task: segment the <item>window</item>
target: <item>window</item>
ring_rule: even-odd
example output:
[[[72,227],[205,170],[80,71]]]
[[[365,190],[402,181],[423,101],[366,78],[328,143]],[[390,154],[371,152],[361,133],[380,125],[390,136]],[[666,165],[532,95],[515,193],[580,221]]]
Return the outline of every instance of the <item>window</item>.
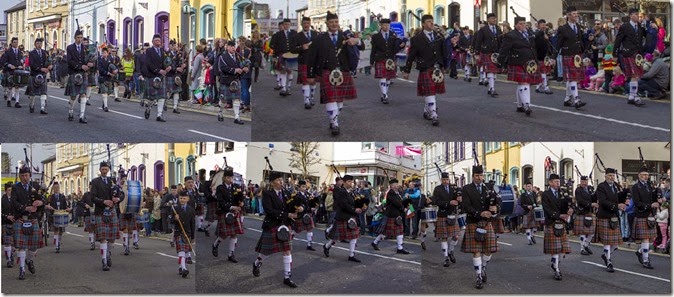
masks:
[[[519,145],[519,142],[510,142],[507,144],[511,147],[513,147]]]
[[[215,24],[214,13],[211,9],[211,11],[207,13],[206,12],[205,19],[206,31],[205,29],[206,34],[205,39],[206,37],[207,41],[211,41],[214,39],[215,31]]]
[[[191,13],[189,17],[189,22],[190,26],[189,35],[190,48],[195,48],[196,44],[196,15],[195,13]]]
[[[222,142],[216,142],[215,145],[215,153],[222,153],[224,150],[224,143]]]
[[[57,6],[58,2],[58,0],[53,0],[52,3],[52,7],[53,7]]]
[[[199,154],[202,155],[206,155],[207,153],[207,143],[203,142],[199,142],[198,144],[199,148]]]
[[[174,182],[176,185],[183,182],[184,176],[184,163],[182,158],[178,158],[176,159],[175,168],[175,176],[176,180]]]
[[[388,142],[375,142],[375,149],[379,152],[387,154],[389,153],[389,147]]]
[[[485,151],[488,153],[490,153],[492,150],[492,145],[491,145],[492,143],[490,142],[486,142],[484,143],[485,147]]]
[[[499,142],[494,142],[493,147],[494,150],[496,151],[501,149],[501,143]]]
[[[48,8],[49,4],[49,2],[48,4],[49,0],[44,0],[44,6],[42,7],[47,8]]]
[[[368,151],[373,149],[373,143],[371,142],[363,142],[362,145],[362,151]]]

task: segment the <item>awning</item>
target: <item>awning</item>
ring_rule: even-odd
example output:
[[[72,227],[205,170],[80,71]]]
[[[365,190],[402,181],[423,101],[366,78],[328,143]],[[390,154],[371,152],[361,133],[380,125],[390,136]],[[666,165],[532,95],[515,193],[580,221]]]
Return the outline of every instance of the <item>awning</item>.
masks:
[[[31,23],[36,23],[47,22],[61,19],[61,15],[59,14],[55,14],[53,15],[45,16],[37,18],[27,19],[26,22],[30,24]]]
[[[57,169],[56,172],[60,172],[71,171],[77,169],[79,169],[83,166],[81,165],[73,165],[69,166]]]

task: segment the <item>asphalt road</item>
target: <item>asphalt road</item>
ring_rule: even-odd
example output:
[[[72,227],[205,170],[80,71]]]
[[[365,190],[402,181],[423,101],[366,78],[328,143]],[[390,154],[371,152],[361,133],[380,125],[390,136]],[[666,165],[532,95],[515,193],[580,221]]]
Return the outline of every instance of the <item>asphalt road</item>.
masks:
[[[2,293],[7,294],[168,294],[195,294],[195,265],[188,265],[189,275],[185,279],[177,274],[178,265],[175,248],[171,248],[167,240],[140,237],[140,250],[131,249],[131,254],[127,256],[123,255],[122,238],[116,241],[112,257],[112,266],[110,271],[102,271],[100,249],[90,250],[87,235],[82,229],[71,226],[66,229],[60,253],[55,253],[52,236],[49,240],[49,246],[39,249],[34,261],[37,274],[33,275],[26,269],[26,280],[18,280],[18,267],[16,263],[13,268],[6,268],[4,257],[2,263]],[[194,257],[195,263],[199,261]]]
[[[0,139],[4,142],[104,142],[113,140],[117,142],[175,142],[216,141],[250,141],[251,122],[247,121],[244,125],[233,124],[233,119],[225,118],[225,122],[218,122],[216,116],[205,113],[181,109],[181,114],[172,113],[172,99],[167,112],[163,113],[166,122],[156,122],[157,111],[155,106],[148,120],[143,117],[145,109],[136,102],[124,99],[120,102],[115,102],[113,97],[108,102],[109,112],[102,111],[102,96],[96,93],[92,93],[91,105],[86,108],[87,125],[78,123],[79,103],[75,103],[74,111],[75,121],[67,121],[69,100],[64,94],[64,89],[49,87],[48,91],[47,108],[48,115],[39,114],[39,97],[36,97],[36,112],[29,114],[29,100],[22,89],[20,101],[22,108],[7,107],[3,98],[0,107],[0,122],[5,128],[0,130]]]
[[[478,85],[478,80],[474,78],[472,83],[450,79],[445,81],[447,93],[437,96],[440,125],[436,128],[422,118],[423,99],[416,96],[416,85],[417,71],[413,71],[408,80],[396,79],[389,90],[390,104],[384,106],[380,101],[379,81],[370,76],[359,75],[355,80],[358,96],[356,100],[347,101],[339,116],[341,133],[338,137],[331,137],[324,105],[318,104],[319,89],[316,90],[316,105],[310,110],[304,110],[301,87],[293,84],[292,95],[284,98],[274,91],[275,79],[266,72],[259,83],[253,85],[257,100],[253,141],[295,141],[309,139],[316,141],[361,141],[375,139],[379,141],[435,141],[451,139],[478,141],[499,141],[516,139],[520,141],[668,141],[670,137],[670,100],[645,100],[646,105],[640,108],[626,104],[626,97],[582,91],[579,96],[589,104],[579,110],[563,106],[564,90],[558,82],[552,83],[554,95],[532,93],[532,115],[528,117],[516,111],[515,84],[502,81],[505,77],[500,75],[495,87],[500,96],[493,98],[488,96],[486,87]]]
[[[601,257],[602,249],[599,245],[591,245],[594,255],[584,256],[580,254],[578,242],[570,242],[572,252],[560,261],[560,267],[563,277],[562,281],[555,280],[550,265],[550,255],[543,254],[543,233],[539,231],[536,236],[537,244],[529,246],[525,235],[508,233],[499,235],[498,244],[498,252],[493,254],[487,268],[488,281],[480,291],[474,287],[476,277],[472,263],[472,254],[460,252],[462,236],[454,252],[458,263],[451,263],[449,267],[443,267],[444,258],[439,244],[431,239],[422,257],[422,272],[423,286],[422,293],[431,294],[607,294],[672,294],[670,255],[650,254],[651,263],[655,268],[651,270],[645,269],[638,263],[634,252],[621,249],[612,253],[612,258],[616,273],[606,273]]]
[[[252,266],[257,254],[254,249],[261,233],[261,219],[257,217],[246,217],[244,221],[245,234],[239,236],[238,243],[235,254],[240,263],[227,262],[228,241],[223,241],[219,247],[219,258],[214,258],[211,253],[211,245],[215,238],[212,230],[210,238],[205,238],[204,233],[198,233],[197,238],[201,243],[196,248],[201,260],[197,264],[197,292],[213,294],[263,294],[267,293],[284,294],[404,294],[419,293],[421,270],[421,248],[414,244],[405,244],[406,249],[410,251],[409,255],[396,254],[395,241],[388,240],[379,244],[381,251],[375,252],[370,245],[373,237],[363,236],[359,238],[355,256],[363,262],[357,263],[348,261],[348,243],[338,243],[330,249],[330,258],[323,256],[322,245],[326,242],[323,230],[315,229],[314,236],[316,252],[306,250],[306,233],[298,234],[292,244],[292,278],[299,288],[290,288],[282,284],[283,272],[282,253],[273,254],[263,262],[260,277],[253,277]]]

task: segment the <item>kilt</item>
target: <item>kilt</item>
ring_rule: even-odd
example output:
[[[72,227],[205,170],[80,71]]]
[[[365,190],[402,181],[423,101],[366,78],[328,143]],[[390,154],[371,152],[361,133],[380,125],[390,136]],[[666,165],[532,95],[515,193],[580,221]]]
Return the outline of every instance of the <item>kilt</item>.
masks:
[[[330,75],[331,70],[323,70],[322,74],[320,78],[321,79],[320,96],[320,103],[323,104],[334,102],[343,102],[344,100],[348,100],[357,98],[357,95],[353,79],[349,71],[342,71],[343,77],[343,82],[340,86],[335,86],[331,85],[329,81]]]
[[[226,224],[225,219],[225,214],[219,215],[218,218],[218,222],[216,231],[216,235],[221,238],[232,236],[236,236],[238,234],[244,234],[244,230],[240,218],[240,214],[236,213],[236,220],[234,224]]]
[[[196,212],[196,216],[200,216],[204,215],[204,212],[205,204],[199,203],[197,203]]]
[[[440,83],[434,83],[432,80],[432,73],[434,69],[427,69],[429,70],[419,72],[417,83],[417,96],[423,96],[423,97],[436,95],[437,94],[445,94],[445,86],[444,81]]]
[[[162,83],[161,83],[159,88],[155,88],[152,84],[154,77],[149,77],[151,78],[146,78],[146,86],[147,98],[145,99],[153,100],[162,99],[166,99],[166,85],[165,87],[166,78],[162,79]]]
[[[24,235],[22,232],[22,228],[23,228],[21,220],[16,220],[14,224],[14,247],[18,250],[27,250],[34,251],[40,248],[44,247],[43,237],[42,234],[42,230],[39,226],[37,218],[29,221],[33,224],[32,229],[33,231],[31,235]]]
[[[96,70],[95,70],[91,72],[87,72],[87,78],[89,83],[88,84],[89,87],[92,87],[97,85],[96,78]]]
[[[83,75],[83,83],[79,86],[75,86],[75,85],[73,81],[74,77],[76,74],[72,74],[68,76],[68,80],[66,86],[64,95],[74,97],[78,95],[86,94],[87,88],[89,84],[88,76],[84,73],[82,73]]]
[[[273,66],[273,71],[274,69],[277,73],[278,74],[284,74],[286,73],[285,66],[285,59],[281,56],[280,55],[276,57],[276,62]]]
[[[99,90],[99,94],[105,94],[110,95],[114,93],[114,90],[115,86],[113,82],[110,78],[106,78],[104,79],[98,78],[102,80],[100,80]]]
[[[492,53],[480,53],[480,60],[479,60],[482,66],[484,66],[484,72],[487,73],[498,73],[499,71],[499,67],[491,61],[491,57]]]
[[[538,65],[539,73],[542,74],[549,74],[551,73],[554,66],[545,66],[544,61],[539,61]]]
[[[654,228],[648,228],[647,218],[635,218],[632,227],[632,237],[636,240],[647,240],[651,241],[655,239],[657,235],[656,229],[658,228],[657,222]]]
[[[192,251],[190,246],[189,243],[183,240],[183,236],[179,235],[177,237],[176,235],[173,239],[174,245],[175,243],[176,252],[190,252]]]
[[[9,88],[19,87],[20,86],[14,83],[12,82],[14,81],[9,79],[12,78],[12,72],[3,71],[2,86],[8,88]]]
[[[113,241],[120,238],[119,227],[119,220],[116,213],[114,211],[111,216],[111,223],[104,223],[102,219],[103,219],[103,215],[94,215],[95,225],[94,231],[95,235],[95,241],[99,241],[104,240]]]
[[[308,66],[305,64],[298,64],[298,73],[297,84],[304,84],[307,78]]]
[[[595,239],[605,245],[620,245],[622,242],[622,237],[619,225],[616,229],[611,229],[609,226],[609,219],[603,218],[597,218],[596,227],[596,234]]]
[[[94,232],[95,230],[95,226],[94,217],[92,216],[85,216],[84,219],[84,231],[87,232]]]
[[[553,225],[546,225],[544,229],[544,254],[570,254],[570,247],[566,232],[563,232],[562,236],[558,237],[554,235],[554,230]],[[566,230],[566,224],[564,224],[565,228]]]
[[[303,231],[311,232],[315,228],[315,224],[314,223],[313,218],[311,218],[311,222],[308,224],[304,224],[301,217],[300,217],[294,221],[292,228],[296,233],[300,233]]]
[[[12,224],[6,224],[2,225],[2,245],[7,246],[13,245],[14,241],[14,225]]]
[[[514,82],[528,84],[540,84],[542,80],[539,69],[533,74],[529,74],[526,70],[526,66],[520,65],[508,65],[508,75],[507,79]]]
[[[47,87],[46,76],[45,78],[45,82],[41,85],[38,86],[34,84],[34,76],[30,76],[28,85],[26,87],[25,95],[30,96],[34,96],[47,95]]]
[[[386,64],[386,60],[382,60],[382,61],[375,62],[375,78],[379,79],[382,78],[391,79],[395,79],[396,77],[396,68],[395,66],[393,70],[387,70],[385,66]]]
[[[574,226],[573,231],[575,235],[587,235],[594,234],[596,229],[596,221],[597,219],[595,215],[590,214],[593,218],[592,224],[589,228],[584,225],[584,219],[587,215],[576,215],[576,217],[574,221]]]
[[[210,202],[207,204],[205,220],[209,222],[212,222],[216,220],[217,219],[216,214],[217,203],[215,202]]]
[[[623,57],[621,67],[624,73],[626,78],[635,77],[640,79],[642,75],[643,77],[644,72],[643,68],[636,65],[635,58],[633,57]]]
[[[220,101],[224,102],[229,101],[242,98],[241,97],[241,90],[238,91],[234,93],[229,91],[229,84],[220,83],[219,87],[219,91]]]
[[[488,223],[485,228],[487,231],[486,238],[484,242],[477,242],[475,239],[475,229],[478,223],[468,223],[466,227],[465,233],[462,242],[461,251],[465,253],[474,253],[489,252],[493,253],[498,251],[496,236],[493,228],[491,223]]]
[[[359,226],[352,230],[347,227],[347,221],[341,221],[335,220],[333,226],[329,235],[329,238],[335,241],[348,240],[355,239],[359,238]]]
[[[523,221],[522,228],[527,229],[539,228],[538,227],[540,222],[536,221],[535,222],[535,217],[533,209],[523,216]]]
[[[574,64],[574,56],[562,56],[562,65],[565,81],[583,81],[585,78],[585,67],[583,66],[577,68]]]
[[[177,76],[167,76],[166,79],[166,91],[169,96],[170,96],[175,93],[179,93],[182,92],[182,85],[176,85],[175,82],[175,77]]]
[[[442,239],[447,239],[455,236],[459,236],[461,232],[461,229],[458,223],[458,217],[456,225],[450,226],[448,224],[448,219],[445,217],[438,217],[435,223],[435,237]]]
[[[498,217],[500,218],[496,218],[496,220],[492,222],[492,225],[494,229],[494,233],[499,234],[503,234],[505,231],[504,223],[502,218]]]
[[[466,65],[467,53],[465,52],[458,52],[458,60],[461,66],[464,67]]]
[[[120,218],[119,219],[119,230],[122,231],[124,230],[129,231],[138,230],[136,223],[135,215],[133,214],[128,214],[122,213]],[[131,215],[128,218],[127,215]]]
[[[292,233],[291,237],[288,241],[284,242],[277,239],[277,230],[278,226],[274,226],[268,229],[263,229],[260,238],[257,243],[255,251],[264,255],[269,255],[280,252],[291,251],[291,247]]]
[[[387,218],[386,223],[383,234],[384,235],[389,238],[394,238],[398,236],[399,235],[403,235],[403,225],[397,225],[396,223],[396,219],[394,218]]]

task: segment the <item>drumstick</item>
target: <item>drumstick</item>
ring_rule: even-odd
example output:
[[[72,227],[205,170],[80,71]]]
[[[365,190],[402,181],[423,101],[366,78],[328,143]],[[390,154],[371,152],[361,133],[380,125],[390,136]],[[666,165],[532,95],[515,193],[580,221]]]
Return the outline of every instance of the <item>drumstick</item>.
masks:
[[[178,218],[177,222],[178,221],[180,227],[183,234],[187,240],[189,245],[190,245],[191,250],[194,254],[196,257],[196,252],[193,247],[190,240],[189,236],[187,236],[187,235],[181,221]],[[171,207],[175,215],[177,216],[178,214],[174,207],[174,204],[171,204]]]

